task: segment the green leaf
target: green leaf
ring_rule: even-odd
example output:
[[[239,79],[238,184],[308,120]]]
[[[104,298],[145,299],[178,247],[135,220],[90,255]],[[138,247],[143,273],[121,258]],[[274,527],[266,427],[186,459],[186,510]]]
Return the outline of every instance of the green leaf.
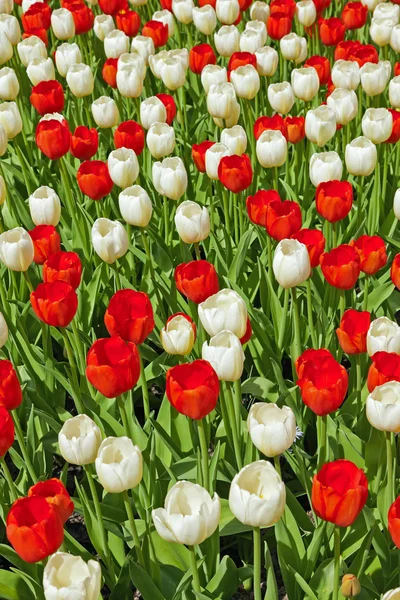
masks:
[[[165,600],[165,598],[160,591],[153,582],[151,578],[147,572],[138,564],[131,559],[129,567],[129,570],[132,581],[137,588],[140,592],[144,600]]]
[[[23,578],[17,573],[4,570],[0,570],[0,598],[3,600],[34,600],[35,596]]]
[[[223,600],[230,600],[237,589],[239,584],[238,571],[236,565],[230,557],[224,556],[215,574],[206,587],[206,590],[212,593],[214,597]]]

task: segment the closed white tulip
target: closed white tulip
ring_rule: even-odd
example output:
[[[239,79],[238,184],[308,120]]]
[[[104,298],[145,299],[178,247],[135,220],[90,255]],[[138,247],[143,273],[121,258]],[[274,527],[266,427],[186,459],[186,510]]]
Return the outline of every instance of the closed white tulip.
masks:
[[[129,52],[129,37],[122,31],[118,29],[115,29],[108,33],[104,39],[104,50],[107,58],[118,58],[124,53]]]
[[[400,106],[400,76],[396,76],[390,81],[389,86],[389,101],[392,107],[398,109]],[[1,80],[0,82],[0,87],[1,85]]]
[[[166,50],[162,50],[149,57],[149,64],[151,71],[156,78],[161,79],[161,68],[163,65],[165,60],[170,57],[170,52]]]
[[[333,66],[331,73],[332,80],[336,88],[343,88],[352,90],[356,90],[360,82],[360,68],[357,62],[353,61],[337,60]]]
[[[3,315],[4,314],[0,312],[0,348],[1,348],[7,343],[8,337],[8,328],[7,324]]]
[[[230,115],[233,106],[236,102],[236,93],[232,83],[222,83],[220,84],[212,85],[207,96],[207,108],[212,117],[223,119],[228,119]]]
[[[96,36],[100,41],[104,42],[105,37],[115,29],[115,24],[112,16],[110,15],[102,14],[95,17],[93,26],[93,30]]]
[[[186,71],[189,67],[189,51],[185,48],[174,48],[176,49],[169,50],[168,53],[168,57],[171,58],[178,58],[181,62]]]
[[[228,147],[232,154],[241,155],[246,152],[247,144],[247,137],[246,132],[242,126],[236,124],[236,126],[229,128],[224,129],[221,134],[221,143]]]
[[[183,242],[190,244],[193,243],[197,243],[207,238],[210,232],[210,220],[208,211],[205,206],[201,207],[198,203],[190,201],[185,201],[178,206],[175,217],[175,224],[179,235]]]
[[[142,94],[143,86],[143,78],[141,74],[135,66],[129,65],[117,70],[116,81],[118,90],[123,97],[130,98],[138,98]]]
[[[189,317],[181,314],[177,314],[170,318],[160,332],[161,343],[165,352],[172,355],[179,355],[183,356],[188,354],[192,351],[196,337],[195,328],[194,324]]]
[[[54,34],[57,39],[65,41],[71,38],[75,35],[75,25],[72,12],[64,8],[59,8],[52,11],[51,18],[51,26]]]
[[[165,123],[166,121],[167,115],[165,106],[159,98],[155,96],[152,96],[142,101],[140,107],[140,120],[143,127],[147,130],[155,123]]]
[[[230,331],[224,329],[211,338],[209,342],[204,342],[202,349],[202,358],[210,363],[217,374],[219,379],[225,381],[235,381],[241,378],[243,371],[245,357],[240,340],[237,336]]]
[[[323,105],[313,110],[309,110],[306,115],[305,124],[305,134],[310,141],[321,147],[327,143],[336,133],[336,120],[335,113],[329,106]]]
[[[237,124],[239,120],[240,114],[240,106],[238,102],[235,97],[235,99],[233,99],[229,116],[225,119],[214,117],[213,118],[214,123],[220,128],[225,128],[223,127],[231,128]]]
[[[276,404],[267,402],[257,402],[252,405],[249,413],[247,421],[248,430],[252,441],[255,447],[267,457],[274,457],[280,455],[291,447],[294,442],[296,434],[296,423],[294,413],[288,406],[278,407]]]
[[[93,118],[97,125],[101,128],[110,128],[116,126],[119,122],[120,118],[119,113],[117,106],[115,102],[112,98],[106,96],[102,96],[94,101],[91,106]]]
[[[269,5],[261,0],[257,0],[251,4],[250,11],[250,16],[252,20],[257,20],[266,23],[270,14],[270,10]]]
[[[226,68],[216,65],[206,65],[203,69],[201,73],[201,81],[205,92],[208,94],[212,85],[216,85],[220,84],[227,83],[227,72]]]
[[[148,131],[146,138],[147,145],[153,158],[158,159],[162,158],[172,153],[175,147],[175,135],[173,127],[168,125],[167,123],[154,123]]]
[[[400,587],[397,588],[392,590],[390,590],[383,595],[385,596],[382,596],[382,600],[400,600]]]
[[[43,81],[55,80],[55,70],[53,60],[49,57],[45,58],[41,57],[33,59],[28,65],[27,70],[27,74],[33,86],[38,84]]]
[[[362,127],[363,134],[375,144],[384,142],[391,136],[393,125],[393,119],[392,114],[388,109],[382,108],[375,109],[371,108],[366,110],[363,116],[361,125]]]
[[[136,154],[132,149],[122,147],[111,152],[108,157],[108,168],[110,176],[115,185],[124,189],[132,185],[136,180],[139,174],[139,166]]]
[[[216,493],[212,499],[207,490],[199,485],[186,481],[178,481],[169,491],[165,500],[164,508],[158,508],[152,511],[153,522],[159,535],[168,542],[174,542],[191,546],[202,543],[215,532],[219,524],[221,508],[219,498]]]
[[[286,490],[281,478],[270,462],[264,460],[260,460],[245,466],[234,478],[231,484],[229,495],[229,506],[232,513],[241,523],[253,527],[269,527],[275,524],[283,515],[286,502]]]
[[[144,79],[146,75],[146,65],[144,60],[138,53],[135,52],[131,53],[124,53],[118,58],[117,65],[117,71],[129,70],[133,67],[136,69],[142,79]]]
[[[47,186],[42,186],[35,190],[29,197],[29,207],[31,218],[35,225],[50,225],[57,226],[59,222],[61,214],[61,205],[59,197],[53,189]]]
[[[361,136],[351,141],[346,147],[345,154],[345,159],[347,171],[352,175],[367,176],[373,172],[375,168],[377,160],[377,150],[375,144],[366,137]]]
[[[13,10],[14,6],[14,0],[0,0],[0,12],[2,13],[11,14]]]
[[[156,162],[153,164],[152,175],[154,185],[159,194],[163,195],[172,200],[178,200],[183,196],[186,191],[188,183],[188,178],[185,166],[181,158],[177,157],[173,157],[169,158],[165,158],[162,162]]]
[[[265,130],[259,137],[256,144],[256,153],[259,163],[265,168],[279,167],[279,166],[283,165],[287,157],[287,140],[279,130]]]
[[[310,179],[314,186],[316,187],[322,182],[334,180],[342,180],[343,164],[338,154],[333,151],[327,152],[315,153],[311,156],[309,168]]]
[[[124,436],[122,437],[108,437],[101,443],[95,463],[96,470],[99,481],[107,493],[120,493],[136,487],[142,479],[143,471],[143,463],[141,451],[138,446],[134,445],[130,438]]]
[[[130,225],[141,227],[147,227],[150,221],[152,215],[153,209],[150,198],[145,190],[140,185],[134,185],[123,190],[119,195],[119,206],[122,217]]]
[[[31,36],[19,42],[17,47],[19,56],[22,63],[26,68],[33,58],[41,57],[46,58],[47,56],[47,51],[46,47],[44,43],[41,39],[36,36]]]
[[[299,23],[305,27],[310,27],[315,21],[317,16],[317,12],[315,4],[312,0],[302,0],[296,3],[296,15]]]
[[[3,67],[0,71],[0,100],[10,101],[15,100],[19,93],[20,87],[19,82],[14,70],[8,67]]]
[[[309,278],[311,274],[311,266],[308,251],[305,245],[294,239],[284,239],[279,242],[276,248],[273,261],[273,272],[279,284],[284,288],[291,288],[301,284]]]
[[[65,421],[58,435],[58,441],[60,453],[65,460],[70,464],[79,465],[87,465],[95,462],[102,439],[102,435],[100,429],[92,419],[86,415],[81,414]]]
[[[117,221],[112,221],[106,218],[100,218],[95,221],[92,228],[91,235],[92,243],[95,251],[101,259],[109,264],[114,263],[117,259],[122,257],[127,252],[129,245],[129,240],[125,229],[122,224]]]
[[[59,73],[62,77],[66,77],[69,69],[72,65],[78,64],[82,62],[82,58],[81,53],[79,46],[75,43],[64,43],[57,47],[55,54],[55,61],[57,69]]]
[[[7,34],[0,30],[0,65],[4,64],[12,58],[13,54],[13,46],[8,38]]]
[[[12,139],[18,135],[22,130],[22,119],[19,110],[18,105],[14,102],[4,102],[0,104],[0,123],[3,127],[9,140]]]
[[[283,56],[285,60],[292,61],[297,61],[300,56],[302,52],[302,48],[301,37],[295,33],[291,32],[281,38],[280,43],[280,49]],[[293,85],[293,74],[292,76],[292,87]]]
[[[209,178],[213,180],[218,180],[218,169],[220,160],[225,156],[230,156],[232,153],[229,148],[222,143],[215,143],[209,148],[207,150],[205,154],[205,162],[206,172]]]
[[[383,18],[377,18],[374,16],[371,21],[369,32],[373,42],[379,46],[382,47],[389,44],[393,27],[393,23],[391,19]]]
[[[71,554],[62,552],[57,552],[50,557],[44,569],[43,578],[43,583],[44,595],[46,600],[98,600],[100,594],[102,583],[102,576],[100,564],[94,560],[90,560],[86,563],[80,556],[75,556]]]
[[[260,77],[255,67],[251,65],[245,65],[239,67],[231,72],[230,78],[236,92],[237,96],[250,100],[254,98],[260,89]]]
[[[388,71],[385,60],[378,63],[367,63],[360,68],[361,84],[365,93],[371,97],[381,94],[385,89],[390,77],[390,71]]]
[[[179,57],[172,57],[164,60],[161,66],[160,72],[161,78],[164,84],[168,89],[173,91],[181,87],[185,84],[186,80],[186,69]]]
[[[175,22],[173,14],[168,10],[160,10],[162,11],[157,11],[153,14],[152,19],[153,20],[160,22],[168,26],[168,37],[173,36],[175,29]]]
[[[131,46],[131,52],[136,52],[142,57],[145,62],[146,66],[149,64],[149,60],[151,56],[155,54],[155,48],[153,40],[147,36],[139,36],[139,35],[132,39]]]
[[[2,44],[6,44],[8,40],[13,47],[19,43],[21,39],[21,30],[19,21],[16,16],[8,14],[0,14],[0,32],[6,35],[6,37],[1,36],[2,40]],[[9,53],[9,50],[3,49],[3,52]],[[11,50],[11,56],[13,54]]]
[[[295,98],[292,86],[289,82],[283,82],[269,85],[267,94],[268,96],[268,100],[273,110],[283,115],[289,113],[293,106]]]
[[[223,289],[208,298],[198,306],[198,313],[202,324],[207,333],[211,336],[217,335],[220,331],[227,330],[232,332],[240,339],[244,336],[247,326],[247,318],[248,318],[246,305],[242,297],[236,291],[229,289]]]
[[[240,33],[235,25],[223,25],[214,35],[214,41],[216,49],[219,54],[224,57],[230,57],[234,52],[238,52],[240,48]]]
[[[232,25],[236,21],[238,17],[240,12],[240,8],[238,0],[216,0],[216,14],[219,21],[225,25]]]
[[[193,0],[172,0],[172,11],[178,21],[186,25],[192,22],[192,13],[194,6]]]
[[[356,93],[352,90],[337,88],[327,97],[327,104],[330,109],[334,111],[335,115],[336,123],[342,125],[347,125],[350,121],[354,119],[357,114],[358,108],[358,99]]]
[[[263,46],[263,42],[262,37],[259,32],[254,29],[245,29],[240,35],[240,52],[249,52],[253,54],[257,51]],[[264,24],[260,22],[261,26]]]
[[[6,231],[0,235],[0,261],[8,268],[13,271],[22,272],[27,270],[33,261],[34,251],[33,241],[27,231],[21,227],[17,227]]]
[[[216,27],[217,21],[216,14],[214,8],[210,5],[206,5],[202,7],[194,7],[192,12],[193,20],[195,27],[202,33],[207,36],[212,34]]]
[[[275,73],[277,69],[279,61],[279,56],[277,51],[273,48],[269,46],[264,46],[255,52],[257,63],[257,70],[260,76],[272,77]]]
[[[247,21],[245,28],[245,31],[249,31],[257,33],[259,37],[260,43],[260,47],[265,45],[268,37],[266,28],[264,23],[258,20]]]
[[[391,20],[393,25],[399,24],[399,17],[400,11],[399,6],[390,2],[382,2],[375,7],[373,15],[373,18],[386,18]]]
[[[90,95],[93,91],[94,87],[94,78],[90,66],[83,63],[78,63],[70,66],[67,72],[66,77],[67,83],[73,95],[80,98]]]
[[[318,92],[320,83],[316,69],[312,67],[307,67],[305,68],[293,69],[291,76],[291,83],[295,96],[306,102],[308,102],[312,100]]]
[[[371,322],[367,335],[367,353],[372,357],[377,352],[383,351],[400,354],[400,328],[396,322],[392,321],[386,317],[379,317]]]
[[[391,381],[382,385],[376,386],[372,393],[369,394],[366,401],[366,415],[369,422],[373,427],[381,431],[393,432],[397,433],[400,432],[400,383],[395,381]]]

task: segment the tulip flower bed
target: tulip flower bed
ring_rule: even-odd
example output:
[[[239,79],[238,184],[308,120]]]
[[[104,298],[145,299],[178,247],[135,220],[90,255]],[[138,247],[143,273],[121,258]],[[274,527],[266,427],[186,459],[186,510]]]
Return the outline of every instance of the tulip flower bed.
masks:
[[[375,0],[345,3],[326,0],[198,0],[81,0],[0,2],[0,600],[279,600],[400,599],[400,488],[399,483],[400,381],[400,327],[395,319],[400,297],[400,66],[400,4]]]

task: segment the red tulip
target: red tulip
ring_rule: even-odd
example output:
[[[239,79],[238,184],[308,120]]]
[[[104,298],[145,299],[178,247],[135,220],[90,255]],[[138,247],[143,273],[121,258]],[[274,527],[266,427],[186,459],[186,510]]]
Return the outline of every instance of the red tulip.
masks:
[[[87,355],[87,362],[86,375],[90,383],[104,396],[108,398],[116,397],[134,388],[140,376],[140,362],[139,353],[136,345],[131,342],[127,342],[118,336],[114,336],[110,338],[101,338],[94,342]]]
[[[28,31],[30,32],[25,32],[21,35],[23,40],[33,36],[37,37],[42,40],[45,45],[48,46],[48,39],[47,30],[43,28],[33,28]]]
[[[51,16],[52,10],[50,6],[44,2],[36,2],[30,6],[28,10],[21,15],[23,30],[28,33],[35,29],[42,29],[49,30],[51,23]]]
[[[384,267],[387,261],[386,247],[384,241],[377,235],[373,236],[363,235],[356,240],[351,242],[351,245],[357,250],[359,257],[361,271],[369,275],[375,274],[379,270]]]
[[[82,265],[79,256],[74,252],[68,252],[60,251],[51,255],[44,264],[42,274],[44,282],[49,283],[57,281],[63,281],[71,285],[75,289],[79,287],[82,271]]]
[[[388,529],[393,542],[396,546],[396,547],[400,549],[400,496],[396,498],[396,499],[390,507],[388,513]]]
[[[74,504],[62,482],[58,479],[54,478],[49,480],[39,482],[30,488],[28,492],[28,498],[33,497],[41,497],[45,498],[49,505],[55,509],[58,513],[62,522],[65,523],[74,511]]]
[[[63,542],[64,536],[63,524],[57,510],[47,502],[44,497],[32,496],[18,499],[12,506],[7,516],[6,523],[6,531],[7,537],[16,552],[25,562],[32,563],[41,561],[57,551]]]
[[[82,161],[89,160],[97,153],[99,144],[99,138],[97,130],[94,128],[89,129],[88,127],[82,125],[77,127],[71,137],[71,142],[70,151],[72,155]]]
[[[394,144],[398,142],[400,139],[400,111],[389,108],[389,112],[392,114],[393,124],[392,128],[392,132],[390,136],[386,141],[386,143],[390,143]]]
[[[344,40],[346,29],[345,25],[340,18],[333,17],[326,19],[320,19],[318,23],[319,25],[319,33],[322,44],[329,46],[336,46],[340,42]]]
[[[109,174],[107,163],[97,160],[89,160],[81,163],[77,173],[77,180],[79,187],[84,194],[95,200],[99,200],[110,193],[113,187],[113,182]]]
[[[153,41],[156,48],[163,46],[167,43],[168,39],[168,35],[169,31],[168,26],[158,21],[151,20],[143,26],[142,35],[148,37],[152,38]]]
[[[372,357],[372,363],[368,371],[367,386],[370,393],[378,386],[391,381],[400,381],[400,355],[381,351],[376,353]]]
[[[204,260],[198,260],[187,263],[183,263],[177,266],[175,270],[174,277],[177,289],[192,301],[197,304],[202,302],[212,295],[219,291],[219,286],[218,277],[214,266],[210,263]]]
[[[379,62],[379,56],[377,51],[375,47],[371,45],[365,45],[363,44],[358,46],[349,54],[348,59],[357,62],[361,68],[365,64],[368,62],[377,63]]]
[[[366,344],[368,331],[370,326],[371,316],[368,311],[358,311],[354,309],[350,309],[345,311],[342,317],[339,328],[336,329],[339,343],[343,351],[348,354],[358,354],[367,352]]]
[[[38,112],[42,116],[49,113],[60,112],[64,109],[64,95],[62,86],[57,80],[50,80],[48,81],[43,81],[33,87],[30,97],[30,102]]]
[[[353,200],[353,191],[352,186],[349,182],[345,181],[332,180],[332,181],[323,182],[319,184],[316,190],[316,207],[318,212],[327,220],[332,223],[336,222],[345,218],[349,213],[351,209]]]
[[[34,263],[41,265],[53,254],[60,251],[60,236],[54,226],[50,225],[39,225],[28,232],[33,242],[34,248]]]
[[[327,85],[330,78],[331,72],[330,63],[328,58],[324,56],[315,55],[310,57],[305,61],[304,66],[307,67],[313,67],[317,72],[321,85]]]
[[[189,363],[178,365],[169,369],[166,376],[166,394],[169,401],[177,411],[192,419],[199,420],[205,417],[215,409],[219,394],[219,382],[217,374],[208,362],[200,359]]]
[[[197,74],[201,74],[204,67],[208,65],[216,65],[216,57],[213,48],[208,44],[204,43],[199,45],[198,45],[191,48],[189,54],[189,67],[193,73]]]
[[[365,505],[368,495],[368,482],[365,473],[349,460],[340,459],[335,461],[324,464],[322,468],[314,477],[312,487],[312,505],[317,516],[340,527],[347,527],[353,524]]]
[[[172,0],[160,0],[160,3],[163,10],[169,10],[171,13],[172,11]]]
[[[112,336],[117,335],[126,341],[132,342],[138,345],[142,344],[147,337],[154,329],[154,322],[153,309],[149,298],[147,294],[130,289],[126,289],[117,291],[110,300],[104,319],[108,333]]]
[[[400,288],[400,253],[394,257],[391,267],[390,272],[390,276],[393,283],[399,290]]]
[[[257,62],[255,54],[248,52],[234,52],[231,56],[228,63],[228,73],[242,66],[251,65],[256,68]]]
[[[64,118],[60,121],[54,117],[49,119],[42,119],[38,124],[36,128],[36,143],[41,152],[47,156],[50,160],[56,160],[62,157],[69,151],[70,145],[70,133],[67,122]]]
[[[326,361],[334,360],[334,358],[330,351],[324,348],[320,349],[313,349],[311,348],[306,350],[297,358],[295,362],[295,366],[296,372],[298,377],[301,378],[305,367],[309,364],[313,364],[317,369],[319,364],[324,365]]]
[[[286,133],[286,137],[289,142],[293,144],[297,144],[303,140],[305,136],[305,117],[301,116],[296,116],[292,117],[288,116],[284,120],[284,124]]]
[[[290,237],[300,229],[302,224],[302,219],[300,207],[296,202],[288,200],[282,201],[275,200],[270,202],[267,208],[266,229],[268,234],[274,239],[278,241]]]
[[[4,457],[5,455],[12,446],[14,442],[14,423],[11,415],[6,408],[0,405],[0,457]]]
[[[254,137],[258,140],[262,133],[267,130],[279,130],[287,139],[287,133],[285,120],[280,114],[275,114],[271,117],[267,116],[262,116],[257,119],[254,124],[253,129]]]
[[[177,110],[174,98],[170,94],[160,93],[155,96],[160,99],[164,105],[166,109],[167,115],[167,119],[166,121],[168,125],[172,125],[174,119],[176,115]]]
[[[310,260],[311,267],[314,268],[319,265],[320,257],[324,251],[325,245],[325,238],[321,230],[313,229],[308,229],[304,228],[295,233],[291,237],[306,245],[308,252]]]
[[[72,13],[74,21],[75,27],[75,35],[80,35],[88,32],[92,29],[94,21],[94,14],[90,7],[83,2],[78,1],[72,3],[68,6],[68,10]]]
[[[115,16],[119,11],[125,9],[126,11],[129,7],[127,0],[99,0],[98,4],[102,12],[109,15]]]
[[[11,362],[2,358],[0,361],[0,407],[4,408],[10,411],[20,406],[22,402],[22,392],[20,383],[16,372]]]
[[[218,177],[222,184],[233,193],[239,193],[245,190],[251,185],[253,175],[253,171],[249,155],[244,154],[240,155],[222,156],[218,166]]]
[[[199,144],[194,144],[192,147],[192,157],[196,167],[200,172],[205,173],[206,171],[205,160],[205,156],[206,152],[209,148],[215,144],[215,142],[207,140]]]
[[[131,37],[135,37],[140,29],[141,21],[139,14],[136,11],[128,9],[129,10],[123,9],[117,13],[116,18],[116,24],[118,29],[123,31],[127,36]]]
[[[317,13],[318,15],[322,14],[323,11],[330,6],[331,2],[331,0],[315,0],[314,3],[316,7]]]
[[[357,40],[348,40],[339,42],[335,49],[334,54],[334,60],[336,61],[341,59],[344,60],[349,60],[350,55],[352,55],[357,49],[361,47],[361,43]]]
[[[354,287],[360,273],[360,263],[357,251],[350,245],[343,244],[334,249],[329,252],[323,253],[320,259],[320,263],[323,274],[329,284],[340,289],[350,289]]]
[[[292,18],[284,13],[282,12],[274,12],[276,13],[271,13],[267,20],[267,30],[268,34],[271,38],[275,40],[279,40],[286,35],[290,33],[292,25]]]
[[[301,377],[297,380],[297,384],[300,388],[303,402],[307,406],[316,414],[320,416],[324,416],[335,411],[340,407],[344,400],[347,392],[348,384],[348,377],[346,369],[341,365],[332,357],[325,356],[321,359],[307,361],[301,369]]]
[[[247,343],[251,338],[253,332],[251,324],[249,317],[247,317],[247,324],[245,333],[240,340],[241,344],[243,345]]]
[[[34,311],[38,318],[47,324],[56,327],[67,327],[75,316],[78,305],[78,299],[74,288],[69,284],[64,281],[57,281],[50,283],[42,283],[37,286],[36,290],[32,291],[30,295],[31,304]]]
[[[280,196],[276,190],[258,190],[254,196],[249,196],[246,201],[246,206],[249,217],[254,224],[266,227],[267,206],[273,201],[281,201]]]
[[[287,15],[291,18],[293,18],[295,13],[296,8],[296,4],[294,0],[272,0],[270,4],[270,8],[271,14],[278,13],[283,13]]]
[[[366,23],[368,15],[368,7],[361,2],[348,2],[344,7],[342,13],[342,20],[345,25],[347,29],[352,30],[362,28]]]
[[[123,147],[134,150],[136,155],[140,155],[144,149],[145,141],[144,131],[140,124],[132,120],[128,120],[119,124],[114,133],[114,144],[117,149]]]
[[[396,76],[400,75],[400,62],[396,62],[394,66],[394,76]]]
[[[111,87],[116,90],[117,86],[117,82],[118,58],[108,58],[105,62],[102,69],[102,77],[105,82]]]

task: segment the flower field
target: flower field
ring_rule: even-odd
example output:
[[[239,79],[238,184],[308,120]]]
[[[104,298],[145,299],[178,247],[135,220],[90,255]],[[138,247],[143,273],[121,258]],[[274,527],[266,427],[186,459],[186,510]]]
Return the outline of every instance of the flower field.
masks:
[[[0,0],[0,600],[344,600],[400,600],[400,441],[400,328],[396,319],[400,296],[400,65],[400,2],[308,0],[135,0]]]

